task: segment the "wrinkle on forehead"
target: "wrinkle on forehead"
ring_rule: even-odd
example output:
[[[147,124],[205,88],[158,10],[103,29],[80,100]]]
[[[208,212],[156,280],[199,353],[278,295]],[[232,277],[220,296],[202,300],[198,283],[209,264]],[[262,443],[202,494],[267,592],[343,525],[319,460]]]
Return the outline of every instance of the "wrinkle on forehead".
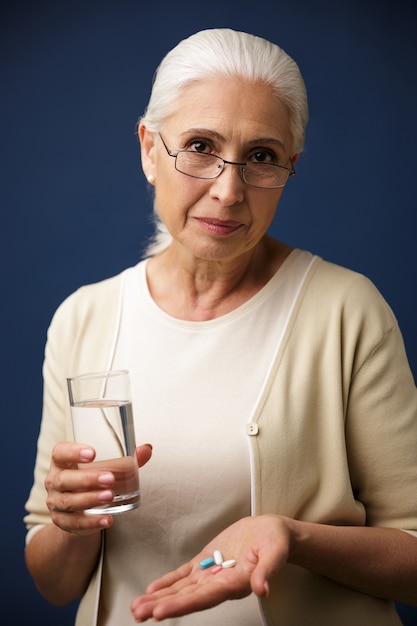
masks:
[[[175,127],[177,136],[197,130],[214,133],[220,141],[229,141],[238,136],[247,141],[266,139],[277,142],[289,150],[292,144],[292,137],[289,128],[289,113],[286,104],[278,98],[271,86],[263,82],[251,82],[235,77],[219,77],[193,83],[185,87],[178,98],[174,113],[166,121],[165,126]]]

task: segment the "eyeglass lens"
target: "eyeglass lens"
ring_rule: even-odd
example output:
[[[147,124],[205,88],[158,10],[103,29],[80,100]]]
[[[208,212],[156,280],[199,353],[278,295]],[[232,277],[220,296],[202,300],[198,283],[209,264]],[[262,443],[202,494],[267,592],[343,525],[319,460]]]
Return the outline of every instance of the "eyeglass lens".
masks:
[[[220,175],[225,166],[225,162],[218,156],[205,153],[201,153],[189,151],[179,151],[176,157],[176,169],[182,173],[194,177],[206,179],[213,179]],[[242,176],[246,183],[255,186],[270,188],[285,186],[291,170],[282,166],[262,163],[248,163],[241,166]]]

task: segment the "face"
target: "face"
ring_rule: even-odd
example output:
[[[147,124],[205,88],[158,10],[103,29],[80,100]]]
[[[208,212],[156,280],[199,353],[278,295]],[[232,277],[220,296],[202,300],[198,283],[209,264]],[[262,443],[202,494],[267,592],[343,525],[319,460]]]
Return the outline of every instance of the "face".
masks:
[[[283,189],[262,189],[249,186],[242,180],[240,167],[227,164],[219,177],[211,180],[196,179],[178,172],[173,158],[169,156],[158,134],[149,132],[142,126],[139,130],[142,148],[142,165],[146,175],[152,174],[155,178],[155,200],[161,218],[166,225],[174,240],[173,244],[197,258],[215,261],[229,261],[252,252],[262,239],[272,220]],[[184,149],[208,152],[234,162],[245,162],[261,158],[289,167],[295,159],[291,151],[292,140],[287,109],[274,95],[270,86],[260,83],[248,83],[236,78],[224,78],[201,81],[187,87],[180,96],[176,112],[166,120],[161,135],[172,154]]]

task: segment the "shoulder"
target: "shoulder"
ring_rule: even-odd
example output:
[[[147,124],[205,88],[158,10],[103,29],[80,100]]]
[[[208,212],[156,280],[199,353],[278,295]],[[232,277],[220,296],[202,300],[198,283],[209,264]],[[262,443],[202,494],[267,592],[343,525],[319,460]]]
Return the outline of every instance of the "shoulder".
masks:
[[[363,274],[333,263],[324,260],[317,256],[306,281],[305,295],[311,306],[314,302],[322,311],[337,311],[341,314],[345,312],[354,317],[358,316],[363,317],[382,317],[390,327],[396,322],[393,312],[381,293],[373,282]]]
[[[97,369],[103,369],[107,366],[118,318],[122,300],[124,277],[129,269],[117,275],[98,282],[82,286],[65,299],[58,308],[55,313],[48,329],[45,353],[45,377],[50,371],[49,381],[52,376],[59,376],[61,380],[75,372]]]
[[[370,279],[359,273],[316,257],[309,271],[299,295],[288,329],[287,339],[295,349],[300,351],[300,345],[306,349],[307,344],[316,354],[332,353],[336,359],[347,359],[357,364],[352,366],[353,369],[363,363],[376,347],[380,345],[391,335],[398,341],[400,333],[395,315],[382,295]]]
[[[75,316],[78,318],[93,314],[97,311],[102,310],[105,306],[107,311],[112,308],[115,300],[117,300],[122,280],[122,274],[117,275],[95,283],[84,285],[79,288],[65,299],[58,307],[53,317],[52,324],[59,322],[60,320]]]
[[[80,333],[84,327],[89,327],[90,331],[95,326],[99,328],[109,324],[116,318],[119,305],[124,277],[131,267],[121,273],[94,283],[83,285],[66,298],[59,306],[55,312],[50,325],[49,334],[55,330],[61,334],[72,336],[76,333]]]
[[[374,291],[376,289],[370,279],[363,274],[343,266],[328,261],[316,255],[312,270],[312,275],[316,281],[319,280],[322,284],[336,288],[338,292],[341,291],[361,289]]]

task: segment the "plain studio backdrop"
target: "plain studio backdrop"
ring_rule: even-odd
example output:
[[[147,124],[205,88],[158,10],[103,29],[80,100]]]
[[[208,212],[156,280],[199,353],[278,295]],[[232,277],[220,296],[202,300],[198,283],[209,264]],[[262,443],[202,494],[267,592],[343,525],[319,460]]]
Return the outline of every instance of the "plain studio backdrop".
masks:
[[[154,70],[164,54],[181,39],[198,30],[211,27],[231,27],[269,38],[283,47],[299,63],[309,92],[310,115],[305,152],[297,164],[297,176],[289,181],[271,231],[278,238],[370,276],[395,311],[404,335],[412,370],[417,373],[416,319],[417,315],[416,177],[417,113],[417,26],[415,2],[403,0],[381,3],[376,0],[262,0],[211,0],[207,2],[95,0],[65,2],[8,0],[0,8],[1,120],[1,207],[2,303],[1,307],[3,419],[5,426],[1,459],[6,488],[2,506],[1,547],[3,570],[2,623],[7,624],[72,625],[76,604],[61,610],[50,606],[40,597],[24,567],[24,503],[30,489],[41,410],[42,388],[41,370],[47,326],[57,305],[78,286],[113,275],[139,260],[150,234],[151,196],[140,168],[136,123],[148,100]],[[417,624],[417,609],[399,607],[405,624]]]

